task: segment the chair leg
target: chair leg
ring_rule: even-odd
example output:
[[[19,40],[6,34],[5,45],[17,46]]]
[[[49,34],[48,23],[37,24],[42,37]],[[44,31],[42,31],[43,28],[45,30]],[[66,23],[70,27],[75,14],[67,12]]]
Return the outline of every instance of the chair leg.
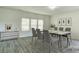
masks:
[[[51,51],[51,41],[49,44],[49,54]]]
[[[70,36],[70,40],[72,43],[71,34]]]
[[[32,37],[32,46],[34,43],[34,37]]]
[[[45,49],[44,44],[44,39],[42,43],[43,43],[43,50],[44,52],[44,47]]]
[[[50,44],[49,46],[49,54],[50,52]]]
[[[33,51],[33,36],[32,38],[32,53]]]
[[[70,42],[68,36],[67,39],[67,47],[70,46]]]
[[[35,44],[36,46],[36,36],[34,42]]]
[[[32,38],[32,44],[33,42],[33,36]]]
[[[60,37],[58,37],[58,48],[60,48]]]
[[[59,47],[59,39],[58,41],[58,49]]]

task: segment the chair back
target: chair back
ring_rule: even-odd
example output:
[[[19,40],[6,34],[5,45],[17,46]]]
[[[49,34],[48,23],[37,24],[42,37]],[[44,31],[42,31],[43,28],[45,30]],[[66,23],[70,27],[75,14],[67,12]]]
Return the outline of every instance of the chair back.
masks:
[[[43,39],[43,36],[40,30],[41,29],[36,29],[38,39]]]
[[[59,31],[63,31],[65,29],[63,27],[59,27]]]
[[[56,27],[54,29],[56,32],[58,28]]]
[[[33,37],[37,37],[37,34],[35,29],[33,27],[32,29],[32,33]]]
[[[44,41],[49,42],[50,42],[51,38],[50,39],[50,35],[48,31],[49,30],[43,30]]]
[[[65,31],[71,32],[71,28],[65,28]]]

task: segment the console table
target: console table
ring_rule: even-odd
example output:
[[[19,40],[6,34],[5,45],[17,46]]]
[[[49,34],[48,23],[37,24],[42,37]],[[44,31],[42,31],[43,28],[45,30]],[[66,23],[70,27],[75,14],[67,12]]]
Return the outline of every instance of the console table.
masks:
[[[0,41],[3,40],[14,39],[19,37],[19,32],[17,31],[9,31],[5,32],[0,32]]]

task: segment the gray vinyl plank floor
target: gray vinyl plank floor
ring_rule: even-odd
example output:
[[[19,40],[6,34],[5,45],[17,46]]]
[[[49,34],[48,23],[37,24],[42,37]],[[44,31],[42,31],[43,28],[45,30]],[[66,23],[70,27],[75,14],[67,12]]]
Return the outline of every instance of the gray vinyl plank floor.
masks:
[[[0,53],[49,53],[49,48],[49,44],[47,43],[43,43],[42,40],[33,40],[33,43],[32,41],[32,37],[24,37],[26,38],[12,39],[13,40],[0,41]],[[51,50],[50,52],[53,53],[79,53],[79,41],[77,40],[72,40],[70,46],[68,47],[66,47],[66,40],[63,40],[63,44],[62,42],[63,48],[61,52],[60,49],[58,47],[58,39],[55,37],[51,38],[53,39],[52,43]]]

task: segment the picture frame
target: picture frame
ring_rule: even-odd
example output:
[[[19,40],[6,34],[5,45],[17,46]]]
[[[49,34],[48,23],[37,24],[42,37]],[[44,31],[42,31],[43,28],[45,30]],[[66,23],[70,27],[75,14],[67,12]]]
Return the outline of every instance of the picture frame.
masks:
[[[66,25],[69,26],[73,25],[72,24],[72,18],[70,17],[68,17],[66,21]]]
[[[66,18],[63,17],[62,20],[62,26],[65,26],[66,24]]]
[[[12,24],[5,24],[5,31],[11,31],[12,27]]]
[[[58,21],[58,26],[61,26],[62,24],[62,18],[59,18]]]

